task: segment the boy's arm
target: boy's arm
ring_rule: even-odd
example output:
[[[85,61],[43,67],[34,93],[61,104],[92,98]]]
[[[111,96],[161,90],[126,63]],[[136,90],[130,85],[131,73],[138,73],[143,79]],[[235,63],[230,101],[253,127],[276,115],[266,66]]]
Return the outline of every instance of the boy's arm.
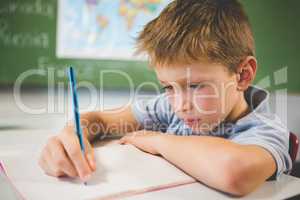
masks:
[[[139,130],[141,129],[133,114],[130,106],[124,107],[110,110],[100,111],[88,112],[81,115],[81,123],[85,133],[89,141],[93,140],[97,136],[100,134],[102,135],[113,134],[121,134]]]
[[[43,149],[39,160],[39,164],[44,171],[49,175],[58,177],[66,175],[72,177],[79,177],[83,180],[87,180],[96,168],[96,164],[93,149],[90,143],[91,140],[100,133],[109,134],[121,132],[123,133],[138,130],[139,126],[132,113],[129,107],[122,109],[118,109],[101,112],[89,112],[81,115],[81,120],[84,136],[83,141],[85,145],[85,155],[82,154],[78,138],[74,132],[74,125],[69,124],[56,135],[48,139],[47,143]]]
[[[160,154],[166,159],[178,167],[198,180],[210,186],[225,192],[236,195],[244,195],[252,191],[261,184],[275,172],[276,168],[276,164],[270,153],[261,147],[254,145],[240,145],[224,139],[210,136],[180,136],[156,134],[144,135],[135,134],[135,137],[127,136],[121,139],[121,143],[130,143],[145,151],[156,154]]]

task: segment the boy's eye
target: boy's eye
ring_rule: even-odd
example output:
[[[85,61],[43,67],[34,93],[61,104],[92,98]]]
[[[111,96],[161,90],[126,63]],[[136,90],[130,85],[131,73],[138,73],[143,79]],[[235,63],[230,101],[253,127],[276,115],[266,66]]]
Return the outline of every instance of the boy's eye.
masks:
[[[169,92],[173,91],[173,86],[169,85],[168,86],[164,86],[162,89],[167,92]]]
[[[203,84],[191,84],[190,87],[192,89],[201,89],[205,87],[207,85]]]

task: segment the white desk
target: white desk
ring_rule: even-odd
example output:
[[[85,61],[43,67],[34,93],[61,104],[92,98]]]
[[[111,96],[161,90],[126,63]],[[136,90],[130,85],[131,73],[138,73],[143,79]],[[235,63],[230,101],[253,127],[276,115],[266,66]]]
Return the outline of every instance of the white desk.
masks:
[[[243,198],[234,198],[210,188],[200,183],[196,183],[158,191],[125,198],[127,200],[154,200],[158,199],[163,200],[173,200],[186,199],[190,200],[209,199],[272,199],[284,199],[300,194],[300,179],[288,175],[284,175],[277,181],[271,181],[267,182],[261,187],[254,192]],[[0,159],[12,155],[21,155],[25,151],[40,150],[42,145],[46,143],[46,138],[54,134],[56,134],[49,130],[33,130],[29,129],[27,130],[9,130],[0,132]],[[9,196],[1,196],[0,192],[0,199],[9,199]],[[0,188],[3,188],[3,183],[0,179]]]

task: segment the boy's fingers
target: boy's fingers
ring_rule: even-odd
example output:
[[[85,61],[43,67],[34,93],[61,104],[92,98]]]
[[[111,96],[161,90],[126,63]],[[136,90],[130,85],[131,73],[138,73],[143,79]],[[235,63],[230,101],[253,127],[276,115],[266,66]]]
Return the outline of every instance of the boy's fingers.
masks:
[[[118,143],[121,144],[125,144],[125,138],[124,137],[126,136],[124,136],[118,140]]]
[[[127,144],[132,142],[132,136],[126,135],[127,136],[123,136],[120,140],[119,138],[119,144]]]
[[[50,174],[50,170],[48,164],[46,160],[47,159],[46,156],[47,156],[45,150],[46,149],[43,149],[42,154],[40,158],[38,163],[41,168],[43,169],[46,174]]]
[[[52,162],[55,166],[55,168],[59,170],[64,172],[67,175],[71,177],[75,177],[78,176],[78,175],[74,166],[70,159],[67,155],[61,143],[58,139],[54,139],[51,143],[49,143],[50,152],[52,159],[51,157]]]
[[[85,180],[86,181],[89,177],[91,173],[91,170],[87,161],[83,155],[83,154],[80,147],[79,141],[74,132],[74,135],[71,135],[70,133],[60,134],[60,139],[68,155],[75,167],[81,179]]]
[[[134,137],[135,138],[138,134],[138,132],[129,132],[131,133],[126,133],[123,137],[118,140],[119,145],[120,144],[123,144],[130,143]]]
[[[90,167],[94,172],[96,169],[96,163],[94,154],[94,150],[90,143],[89,143],[87,139],[84,140],[84,141],[86,149],[86,158],[88,161]]]
[[[43,151],[43,157],[41,159],[40,165],[41,165],[47,175],[58,177],[63,175],[65,174],[61,171],[55,168],[52,164],[51,155],[49,150],[47,149],[49,148],[45,148]]]

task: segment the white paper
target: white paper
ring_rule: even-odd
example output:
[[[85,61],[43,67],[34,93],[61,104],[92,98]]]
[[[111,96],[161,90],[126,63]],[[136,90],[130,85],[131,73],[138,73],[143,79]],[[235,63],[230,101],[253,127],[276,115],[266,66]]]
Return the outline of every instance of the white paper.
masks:
[[[8,176],[15,185],[18,191],[28,200],[52,199],[99,199],[111,196],[115,194],[131,191],[141,190],[157,186],[162,186],[175,183],[192,182],[195,180],[184,173],[161,157],[145,153],[130,145],[110,145],[94,149],[97,163],[97,169],[86,187],[81,181],[68,178],[64,178],[60,179],[48,176],[42,171],[38,165],[38,152],[25,152],[20,156],[11,156],[2,160]]]

